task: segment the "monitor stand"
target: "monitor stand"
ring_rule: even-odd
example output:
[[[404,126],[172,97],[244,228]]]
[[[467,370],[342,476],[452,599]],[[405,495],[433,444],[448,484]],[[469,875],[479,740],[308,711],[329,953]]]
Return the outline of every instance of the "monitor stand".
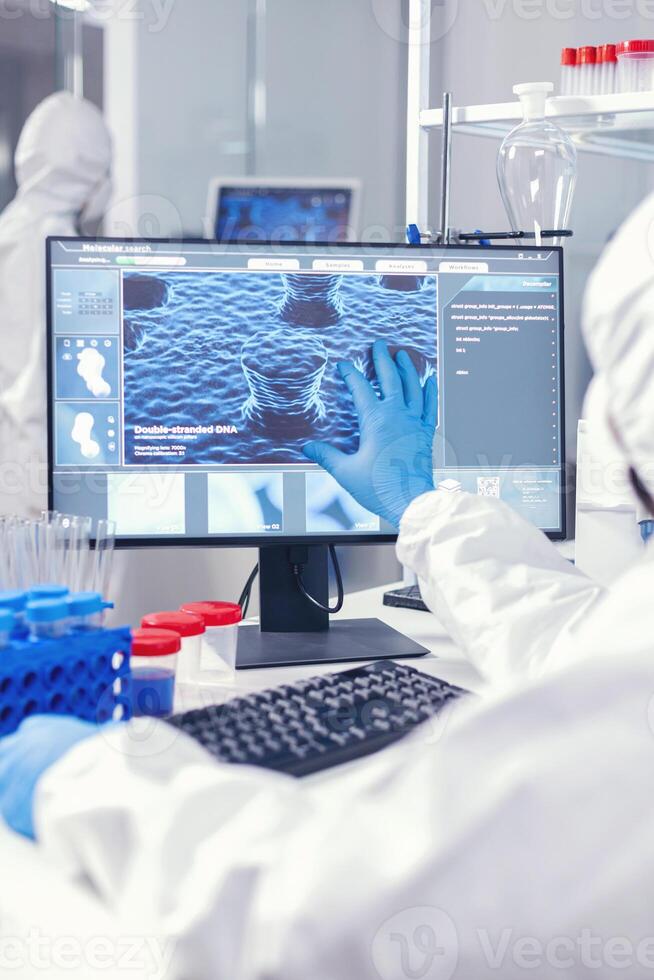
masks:
[[[329,587],[328,547],[324,545],[307,546],[271,546],[260,549],[259,566],[260,588],[260,627],[245,624],[239,628],[237,669],[245,669],[404,658],[424,656],[427,650],[377,619],[331,620],[329,615],[312,604],[300,593],[291,563],[305,560],[302,577],[306,590],[324,605],[329,603]]]

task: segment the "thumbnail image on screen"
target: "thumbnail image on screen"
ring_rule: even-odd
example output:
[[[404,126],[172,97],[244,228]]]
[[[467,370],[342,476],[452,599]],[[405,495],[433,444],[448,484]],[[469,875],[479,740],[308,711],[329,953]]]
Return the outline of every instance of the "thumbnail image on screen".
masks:
[[[56,338],[56,393],[58,398],[78,399],[86,399],[92,396],[97,400],[119,397],[119,339],[115,336],[102,338],[60,337]]]
[[[436,276],[224,273],[173,272],[124,274],[123,281],[124,307],[124,432],[126,465],[292,464],[306,461],[301,449],[309,439],[327,439],[343,451],[354,452],[358,444],[358,427],[351,398],[336,368],[339,360],[350,359],[374,382],[370,349],[376,338],[387,338],[392,353],[398,350],[397,338],[414,360],[423,384],[436,369],[436,323],[437,295]]]
[[[278,472],[240,474],[236,473],[207,474],[208,505],[208,529],[210,534],[269,534],[280,533],[283,529],[283,474]]]
[[[334,242],[347,240],[351,213],[352,191],[346,188],[338,189],[225,187],[221,189],[214,236],[220,241],[323,241]]]
[[[58,462],[65,465],[96,466],[105,466],[119,463],[119,403],[105,402],[59,401],[56,406],[55,415],[57,450]]]
[[[308,533],[378,532],[380,528],[380,518],[364,508],[326,472],[309,472],[306,476],[306,525]]]
[[[151,535],[151,536],[185,534],[185,482],[183,474],[169,473],[137,474],[109,473],[107,477],[108,518],[116,522],[118,534],[128,536]]]

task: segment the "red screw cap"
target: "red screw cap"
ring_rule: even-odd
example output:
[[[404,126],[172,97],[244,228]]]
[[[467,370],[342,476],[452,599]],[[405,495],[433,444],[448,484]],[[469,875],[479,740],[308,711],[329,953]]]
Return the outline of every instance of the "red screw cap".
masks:
[[[654,53],[654,40],[638,39],[620,42],[617,46],[617,56],[628,54],[650,53]]]
[[[583,65],[584,64],[595,64],[597,59],[597,51],[595,47],[591,46],[585,46],[578,49],[577,58],[577,64]]]
[[[617,61],[616,52],[616,44],[605,44],[597,48],[597,59],[598,63],[613,63]]]
[[[146,628],[134,630],[132,634],[132,657],[156,657],[177,654],[181,648],[181,639],[179,634],[171,630]]]
[[[237,603],[207,601],[184,604],[181,611],[197,615],[202,618],[206,627],[234,625],[242,621],[242,609]]]
[[[163,611],[149,614],[143,617],[141,624],[141,628],[171,630],[183,637],[196,636],[205,633],[205,625],[201,616],[181,611]]]

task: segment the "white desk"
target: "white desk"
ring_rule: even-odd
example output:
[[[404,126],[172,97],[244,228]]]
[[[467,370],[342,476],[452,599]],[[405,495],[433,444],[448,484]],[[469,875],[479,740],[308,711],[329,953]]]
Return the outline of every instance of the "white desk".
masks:
[[[37,847],[11,833],[0,822],[0,974],[4,975],[2,955],[15,980],[33,980],[38,976],[47,976],[49,980],[92,980],[96,977],[111,980],[125,975],[124,971],[96,970],[84,958],[89,950],[97,951],[93,943],[100,936],[119,950],[124,950],[125,938],[134,934],[107,913],[87,887],[68,882],[42,860]],[[405,661],[419,669],[470,689],[479,689],[482,683],[478,673],[462,658],[431,613],[382,606],[382,595],[390,586],[348,595],[340,618],[377,617],[430,650],[429,656]],[[300,678],[337,669],[347,669],[355,665],[345,664],[241,671],[218,687],[195,689],[186,686],[180,692],[178,707],[183,708],[219,701],[262,688],[296,681]],[[365,759],[346,767],[351,774],[353,767],[365,768]],[[78,969],[73,965],[76,949],[82,952]],[[337,779],[340,769],[330,772],[330,779]],[[43,959],[50,953],[48,968],[44,970]],[[129,975],[137,980],[142,976],[130,969]],[[61,960],[61,968],[51,961],[53,956]],[[158,974],[150,967],[150,976]]]
[[[403,661],[420,670],[472,690],[479,690],[483,682],[478,673],[462,656],[433,615],[422,611],[383,606],[383,593],[394,587],[401,587],[402,582],[347,595],[342,611],[333,619],[377,618],[431,651],[428,655]],[[250,669],[225,675],[224,680],[200,685],[178,685],[177,710],[185,710],[226,700],[268,687],[295,682],[302,678],[357,667],[358,663],[345,663],[281,668]]]

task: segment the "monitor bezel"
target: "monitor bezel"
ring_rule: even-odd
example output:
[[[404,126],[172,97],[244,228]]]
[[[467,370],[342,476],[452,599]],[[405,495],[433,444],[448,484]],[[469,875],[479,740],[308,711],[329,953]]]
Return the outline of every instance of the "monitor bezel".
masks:
[[[362,197],[362,181],[357,178],[314,178],[300,177],[296,178],[266,177],[221,177],[211,178],[208,191],[207,208],[203,223],[206,240],[222,244],[251,244],[240,240],[216,239],[215,234],[216,219],[222,190],[227,189],[259,187],[263,189],[291,189],[296,188],[300,191],[312,189],[318,190],[343,189],[351,193],[347,241],[342,244],[357,244],[360,228]],[[311,242],[315,245],[323,243]],[[284,244],[293,244],[291,241]]]
[[[185,536],[149,537],[116,536],[116,548],[123,549],[135,548],[256,548],[282,546],[335,544],[341,546],[366,544],[379,545],[396,543],[397,533],[374,533],[355,535],[345,532],[341,534],[310,534],[295,536],[281,534],[261,535],[210,535],[198,538],[190,538]],[[55,242],[148,244],[185,246],[190,245],[207,245],[207,239],[189,238],[159,238],[88,236],[47,236],[46,243],[46,351],[48,507],[54,509],[54,377],[53,348],[54,328],[52,312],[51,244]],[[542,252],[546,250],[558,254],[559,276],[559,329],[558,333],[560,388],[560,484],[559,503],[561,522],[561,529],[542,531],[552,541],[566,540],[567,527],[567,490],[565,402],[565,363],[564,346],[565,326],[564,303],[564,267],[562,246],[493,245],[480,247],[484,250],[491,248],[498,251]],[[395,248],[426,252],[443,250],[479,252],[480,246],[476,244],[454,244],[442,245],[426,244],[348,242],[336,243],[278,241],[246,243],[239,241],[213,242],[219,250],[223,246],[264,249],[289,247],[350,249],[363,248],[367,250]]]

